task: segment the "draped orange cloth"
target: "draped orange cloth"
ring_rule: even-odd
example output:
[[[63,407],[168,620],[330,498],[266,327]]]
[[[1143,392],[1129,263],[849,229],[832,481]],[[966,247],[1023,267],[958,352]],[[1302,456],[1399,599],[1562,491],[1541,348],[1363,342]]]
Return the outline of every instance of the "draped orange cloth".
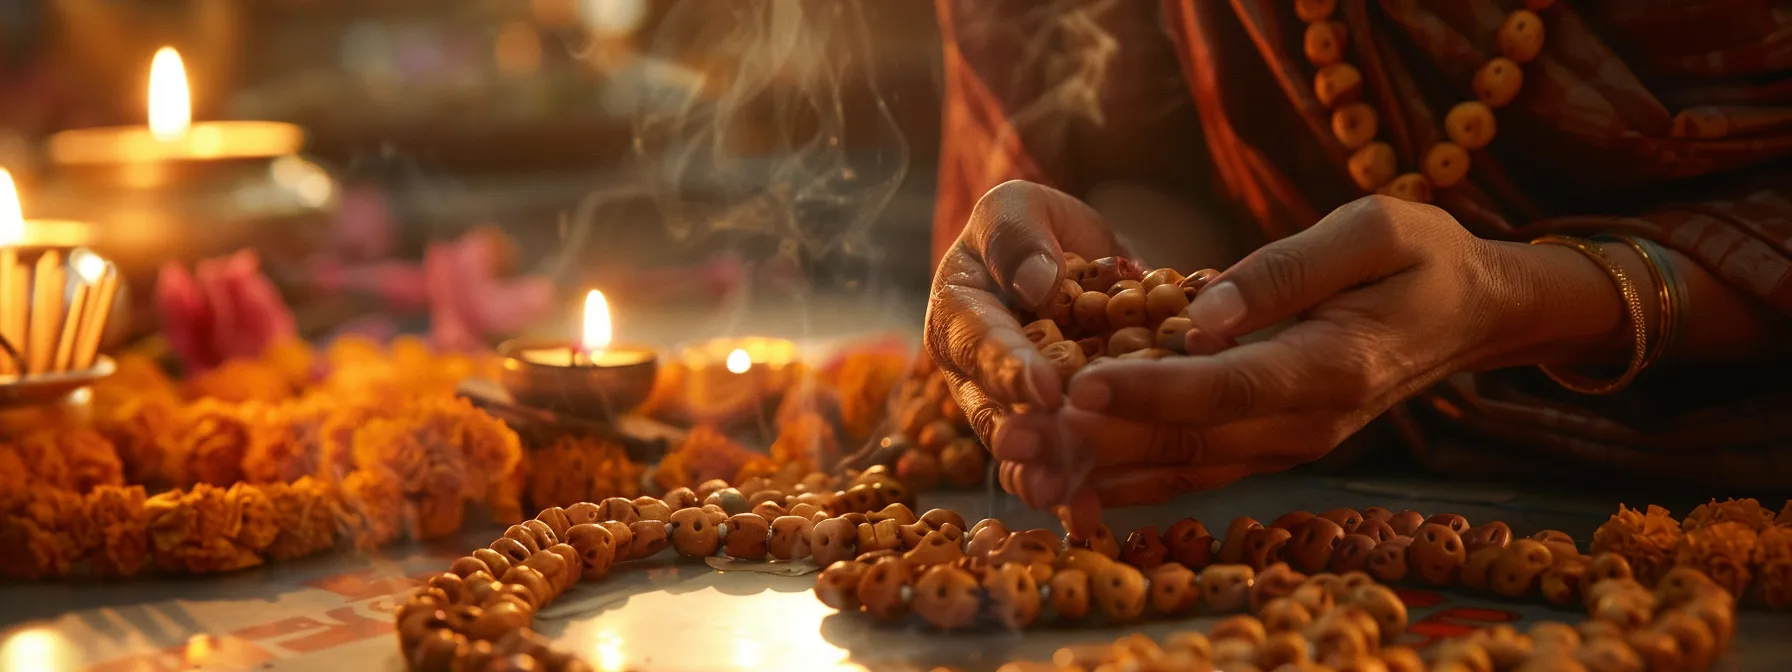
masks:
[[[1792,4],[1781,0],[1565,0],[1542,12],[1547,35],[1543,54],[1527,66],[1519,98],[1498,112],[1498,138],[1474,155],[1469,179],[1433,197],[1466,227],[1487,239],[1527,240],[1546,233],[1628,233],[1669,245],[1777,313],[1792,316],[1792,49]],[[1301,23],[1288,0],[936,0],[945,49],[944,129],[934,243],[936,258],[956,237],[977,197],[1002,181],[1026,178],[1080,194],[1098,180],[1080,155],[1091,143],[1065,140],[1067,124],[1046,121],[1082,113],[1092,135],[1122,130],[1101,124],[1100,101],[1134,74],[1110,66],[1161,52],[1182,84],[1162,104],[1192,106],[1200,146],[1164,145],[1163,153],[1185,153],[1188,173],[1211,175],[1212,193],[1272,240],[1309,226],[1328,210],[1361,195],[1345,171],[1349,151],[1332,136],[1328,112],[1313,92],[1314,69],[1303,55]],[[1494,474],[1575,462],[1745,488],[1792,484],[1792,396],[1772,382],[1791,370],[1785,362],[1754,363],[1730,385],[1712,386],[1708,376],[1661,372],[1648,384],[1611,399],[1578,399],[1540,383],[1531,371],[1456,376],[1416,399],[1390,418],[1423,461],[1441,469]],[[1413,171],[1424,149],[1440,139],[1443,110],[1468,99],[1475,69],[1498,51],[1494,35],[1515,0],[1340,0],[1337,18],[1348,27],[1347,59],[1364,73],[1365,97],[1380,114],[1380,138],[1394,147],[1402,171]],[[1528,451],[1540,460],[1500,459]]]

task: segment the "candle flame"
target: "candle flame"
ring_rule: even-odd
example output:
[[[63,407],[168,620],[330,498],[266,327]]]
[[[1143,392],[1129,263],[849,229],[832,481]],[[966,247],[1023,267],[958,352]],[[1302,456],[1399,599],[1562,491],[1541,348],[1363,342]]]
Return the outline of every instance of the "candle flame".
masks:
[[[582,337],[582,346],[585,352],[590,353],[602,352],[610,346],[613,337],[611,317],[607,301],[601,291],[592,290],[587,294],[584,311]]]
[[[189,85],[181,58],[177,51],[170,47],[164,47],[157,51],[152,61],[149,83],[148,105],[150,130],[155,137],[165,141],[181,137],[188,130],[191,120],[191,105]]]
[[[24,220],[19,196],[11,172],[0,167],[0,245],[7,245],[19,242],[24,236]]]
[[[726,368],[731,372],[737,374],[742,374],[749,370],[751,366],[751,360],[748,352],[744,349],[736,348],[730,352],[726,359]]]

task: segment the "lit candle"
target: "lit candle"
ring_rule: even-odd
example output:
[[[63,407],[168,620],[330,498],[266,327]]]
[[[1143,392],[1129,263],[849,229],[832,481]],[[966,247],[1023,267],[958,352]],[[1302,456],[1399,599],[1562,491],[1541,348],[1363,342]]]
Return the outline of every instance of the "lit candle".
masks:
[[[684,394],[689,413],[698,421],[724,424],[750,416],[767,402],[777,398],[790,386],[796,371],[797,345],[789,340],[761,337],[711,339],[681,348],[680,359],[687,373]]]
[[[658,355],[651,349],[614,343],[613,318],[606,299],[600,291],[593,290],[586,295],[580,339],[575,343],[519,339],[500,345],[499,350],[504,359],[501,383],[517,401],[532,406],[595,416],[610,416],[627,411],[640,404],[651,390],[658,368]]]
[[[241,159],[270,159],[295,153],[303,146],[304,134],[296,125],[265,121],[222,121],[192,122],[191,97],[184,65],[177,51],[165,46],[152,59],[148,90],[148,125],[78,129],[56,133],[49,141],[49,154],[55,163],[65,166],[114,166],[137,167],[126,176],[132,183],[147,187],[167,179],[161,166],[173,162],[211,161]]]

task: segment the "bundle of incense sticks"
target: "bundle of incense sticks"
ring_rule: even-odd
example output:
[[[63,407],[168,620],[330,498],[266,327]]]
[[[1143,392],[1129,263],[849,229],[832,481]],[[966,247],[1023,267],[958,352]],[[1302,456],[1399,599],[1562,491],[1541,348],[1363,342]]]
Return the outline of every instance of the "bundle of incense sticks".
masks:
[[[80,247],[65,254],[55,248],[38,253],[35,259],[23,259],[19,248],[0,247],[0,340],[0,375],[29,376],[90,369],[94,364],[118,288],[118,272],[111,263],[90,251]]]

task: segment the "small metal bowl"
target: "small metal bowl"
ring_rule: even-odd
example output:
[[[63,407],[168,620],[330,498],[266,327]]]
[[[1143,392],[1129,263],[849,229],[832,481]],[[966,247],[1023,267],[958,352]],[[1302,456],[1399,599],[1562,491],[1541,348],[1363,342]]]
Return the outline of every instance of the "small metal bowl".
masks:
[[[642,354],[642,361],[616,365],[560,365],[531,361],[523,356],[526,352],[569,348],[564,341],[517,339],[500,344],[498,351],[503,358],[500,383],[515,401],[523,405],[586,418],[609,419],[626,413],[643,403],[653,391],[658,370],[658,355],[651,349],[621,345],[613,346],[612,350]]]
[[[53,403],[82,388],[87,387],[113,374],[116,370],[115,361],[101,354],[91,368],[84,370],[32,375],[23,377],[15,375],[0,376],[0,407],[13,407]]]

